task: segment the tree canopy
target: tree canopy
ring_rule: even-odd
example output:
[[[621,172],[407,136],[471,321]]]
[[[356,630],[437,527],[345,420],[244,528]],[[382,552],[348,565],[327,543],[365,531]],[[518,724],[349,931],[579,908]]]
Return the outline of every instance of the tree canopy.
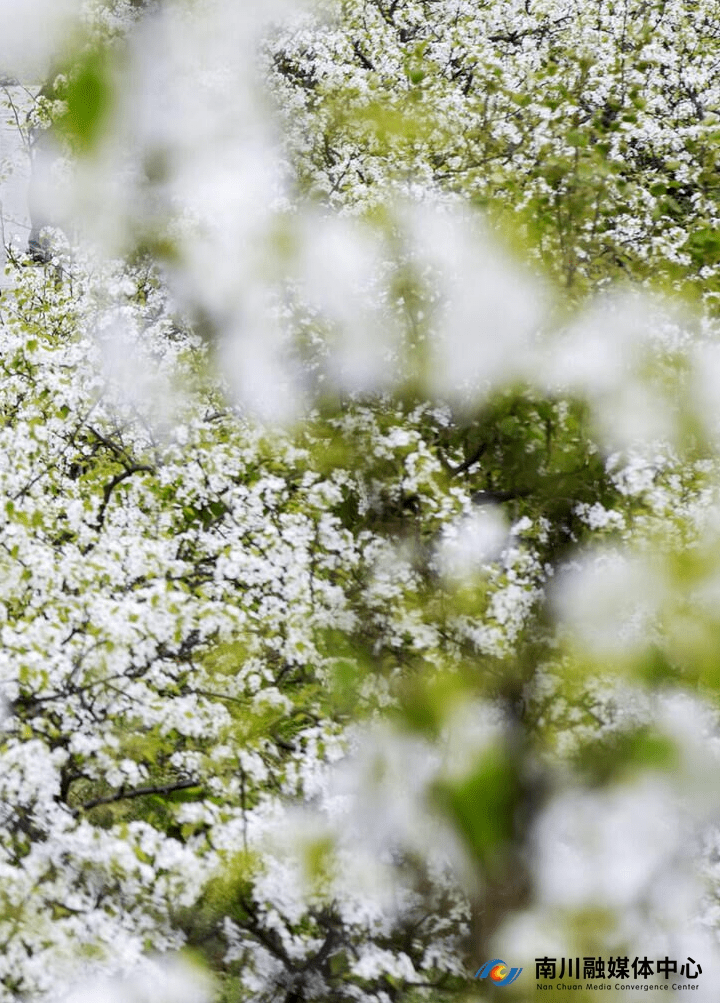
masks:
[[[535,958],[676,959],[679,983],[699,960],[701,992],[714,999],[718,982],[718,745],[720,526],[718,515],[718,145],[720,22],[714,2],[658,0],[345,0],[256,11],[225,1],[33,3],[8,27],[2,68],[26,84],[34,105],[26,121],[9,98],[7,113],[34,146],[43,181],[34,190],[46,228],[40,264],[12,245],[0,305],[0,676],[4,713],[0,735],[0,1000],[78,1000],[111,992],[77,980],[109,977],[120,1000],[411,1003],[489,999],[495,987],[472,977],[493,957],[525,972],[502,992],[519,1001],[534,994]],[[164,965],[178,951],[189,969]]]

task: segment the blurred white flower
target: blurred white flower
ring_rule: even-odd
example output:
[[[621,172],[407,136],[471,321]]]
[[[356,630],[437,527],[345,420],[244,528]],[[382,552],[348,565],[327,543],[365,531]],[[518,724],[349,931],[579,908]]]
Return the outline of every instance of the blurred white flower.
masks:
[[[154,358],[148,350],[148,345],[142,331],[138,329],[138,318],[131,309],[116,308],[98,316],[98,323],[96,335],[101,354],[102,365],[110,394],[119,392],[124,402],[139,409],[149,417],[157,431],[166,430],[171,424],[174,411],[180,400],[179,389],[173,386],[171,375],[160,359]]]
[[[419,271],[437,291],[437,301],[431,305],[435,315],[427,380],[431,392],[460,404],[486,394],[494,388],[525,376],[535,370],[533,361],[536,335],[544,320],[549,299],[543,285],[532,276],[478,225],[477,221],[445,207],[415,207],[411,214],[409,230]]]
[[[221,333],[218,349],[218,362],[221,375],[238,405],[260,420],[281,425],[290,423],[299,417],[306,402],[300,373],[290,351],[290,344],[270,306],[259,297],[248,296],[243,317],[236,326],[227,326]]]
[[[639,444],[672,441],[676,433],[676,417],[671,400],[651,371],[660,353],[675,350],[682,337],[682,325],[679,319],[669,314],[661,304],[645,296],[627,293],[599,297],[557,341],[549,341],[542,361],[543,383],[554,393],[576,392],[591,403],[598,430],[604,443],[611,449],[625,449]]]
[[[172,959],[148,959],[134,972],[123,977],[93,979],[79,985],[67,995],[62,998],[61,1003],[97,1003],[101,1000],[105,1003],[209,1003],[213,996],[208,978],[197,968],[182,960]]]
[[[685,832],[668,784],[658,779],[645,779],[638,784],[596,791],[567,790],[554,799],[539,821],[535,834],[538,891],[541,902],[572,909],[612,907],[626,908],[639,902],[654,883],[661,881],[679,866],[683,855]]]
[[[720,343],[707,343],[696,347],[690,352],[691,382],[688,398],[692,404],[706,434],[711,442],[717,443],[720,439],[720,394],[717,390],[720,386]]]
[[[437,549],[436,557],[441,573],[447,578],[460,583],[470,581],[486,565],[499,557],[508,539],[509,527],[501,508],[494,505],[482,505],[471,513],[450,524],[444,528],[442,537]]]
[[[383,249],[377,234],[350,218],[323,216],[307,210],[300,218],[299,243],[300,293],[319,314],[319,320],[329,323],[327,365],[328,374],[334,385],[348,391],[365,392],[390,389],[397,379],[397,357],[399,334],[390,312],[383,303]]]
[[[656,618],[666,594],[665,581],[658,568],[645,557],[629,555],[618,550],[599,549],[584,556],[562,572],[556,580],[552,593],[553,604],[561,624],[581,649],[598,658],[617,659],[641,649],[650,642],[651,631],[656,625]]]
[[[63,48],[69,39],[70,31],[77,19],[82,7],[82,0],[23,0],[22,4],[11,0],[0,0],[0,75],[11,75],[21,79],[23,83],[42,82],[56,61],[64,55]]]

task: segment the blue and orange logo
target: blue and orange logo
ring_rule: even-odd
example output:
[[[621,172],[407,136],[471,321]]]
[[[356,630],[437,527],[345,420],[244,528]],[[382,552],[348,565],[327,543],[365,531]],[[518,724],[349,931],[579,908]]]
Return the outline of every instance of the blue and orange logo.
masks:
[[[510,968],[500,959],[494,959],[484,964],[475,974],[475,978],[485,979],[489,977],[492,982],[499,986],[507,985],[515,981],[523,970],[522,968]]]

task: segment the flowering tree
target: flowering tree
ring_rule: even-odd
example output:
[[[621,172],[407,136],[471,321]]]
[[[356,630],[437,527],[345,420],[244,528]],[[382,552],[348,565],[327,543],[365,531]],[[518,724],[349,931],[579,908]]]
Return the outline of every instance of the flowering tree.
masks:
[[[46,265],[12,255],[1,305],[2,686],[2,1000],[63,998],[76,977],[141,969],[148,985],[165,974],[167,1000],[183,998],[184,987],[153,956],[184,948],[216,977],[213,991],[221,1000],[417,1002],[482,997],[471,975],[496,954],[530,968],[536,955],[645,955],[702,958],[705,992],[717,971],[716,744],[718,525],[717,517],[716,248],[717,19],[713,4],[634,3],[350,2],[299,12],[278,6],[269,19],[211,0],[198,5],[92,4],[56,8],[55,49],[6,50],[9,71],[48,74],[31,118],[50,138],[43,167]],[[28,6],[27,32],[47,13],[39,1]],[[522,980],[504,991],[524,999]]]

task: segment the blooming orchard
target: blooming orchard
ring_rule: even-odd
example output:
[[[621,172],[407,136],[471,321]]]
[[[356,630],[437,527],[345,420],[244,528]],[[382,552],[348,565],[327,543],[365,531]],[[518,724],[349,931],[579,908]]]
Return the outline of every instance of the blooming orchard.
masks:
[[[1,300],[0,677],[4,707],[0,753],[0,999],[133,999],[397,1003],[488,997],[494,989],[471,978],[492,956],[529,969],[535,957],[642,955],[702,958],[701,991],[713,1000],[720,977],[718,938],[718,468],[717,184],[720,30],[714,3],[619,0],[615,3],[353,0],[300,10],[278,3],[263,17],[226,1],[58,5],[48,44],[24,47],[8,28],[7,72],[46,78],[27,125],[48,140],[36,149],[36,200],[46,221],[43,265],[12,250]],[[213,983],[168,966],[157,957],[182,949]],[[33,0],[20,31],[40,31],[47,4]],[[502,991],[517,1000],[535,988],[519,979]]]

